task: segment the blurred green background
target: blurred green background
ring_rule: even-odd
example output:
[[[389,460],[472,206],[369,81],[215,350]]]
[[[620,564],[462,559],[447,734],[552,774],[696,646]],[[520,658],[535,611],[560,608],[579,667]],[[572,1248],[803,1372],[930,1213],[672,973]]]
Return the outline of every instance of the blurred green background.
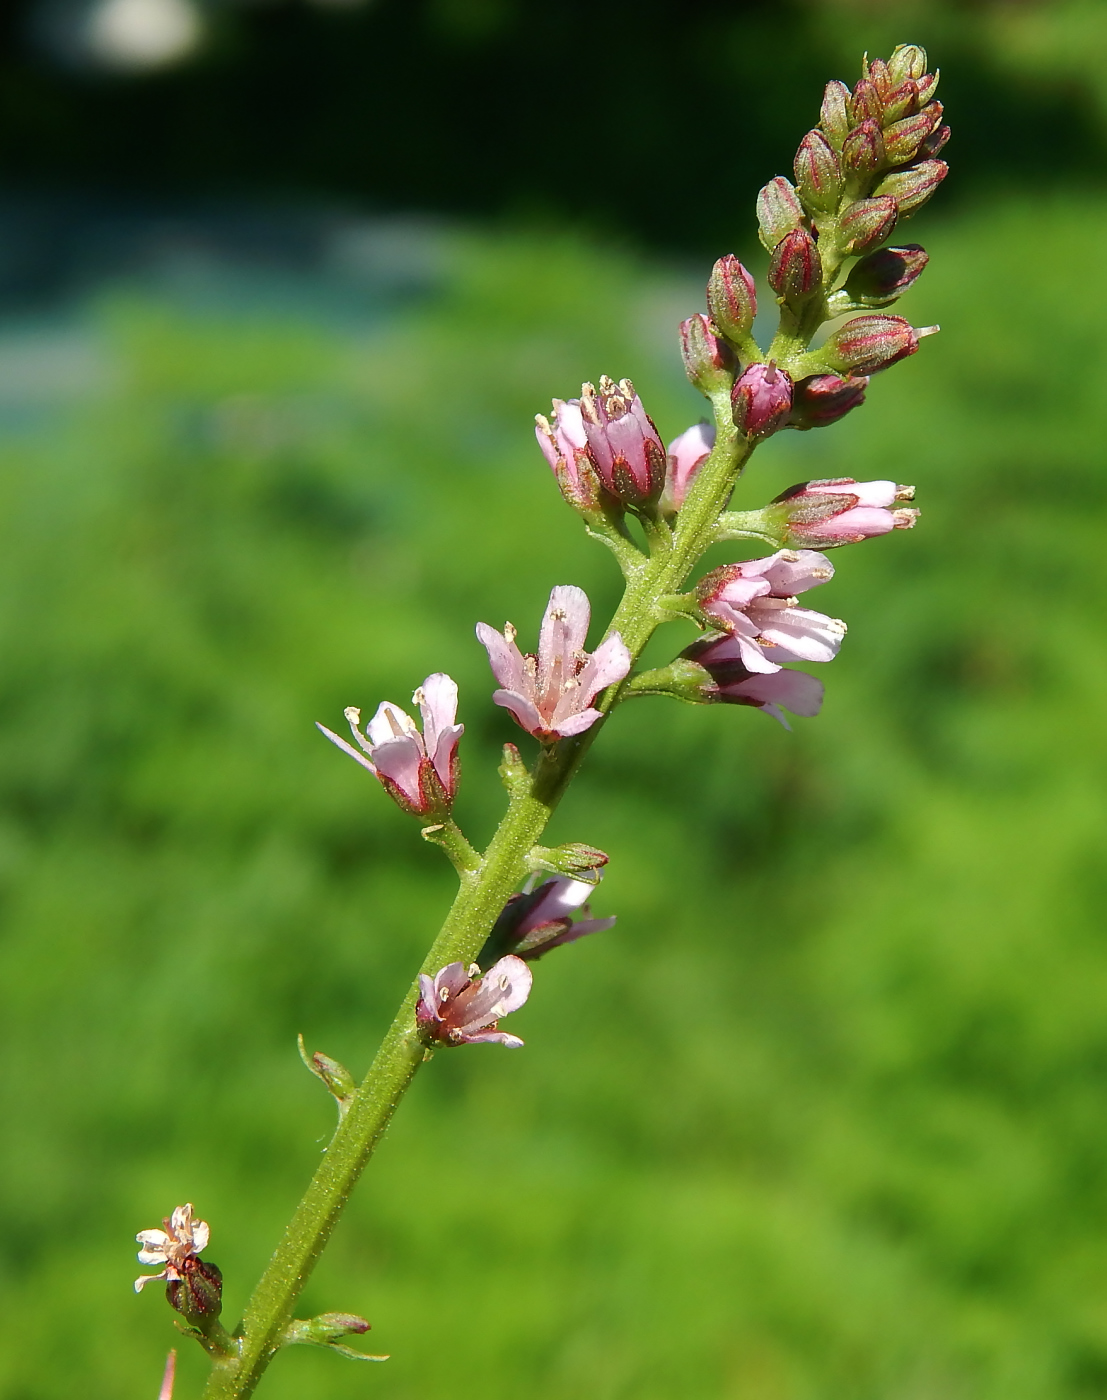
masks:
[[[933,262],[901,309],[944,333],[874,384],[866,407],[829,431],[780,435],[757,454],[737,503],[755,505],[796,480],[836,474],[917,482],[920,528],[834,554],[838,575],[815,602],[851,626],[820,717],[786,733],[754,711],[642,703],[617,714],[557,817],[553,837],[600,844],[613,858],[594,908],[620,925],[541,964],[534,997],[513,1022],[528,1046],[438,1055],[411,1092],[304,1298],[302,1311],[362,1311],[388,1365],[365,1368],[304,1348],[279,1356],[260,1391],[276,1400],[420,1400],[475,1391],[490,1400],[1082,1400],[1107,1395],[1107,797],[1103,446],[1107,5],[646,5],[638,18],[605,16],[611,84],[568,5],[541,12],[556,38],[520,73],[537,20],[520,4],[382,4],[360,8],[209,7],[210,37],[174,67],[122,74],[54,63],[13,20],[7,35],[0,248],[0,1024],[4,1047],[0,1145],[0,1394],[7,1400],[152,1398],[173,1326],[156,1288],[136,1300],[132,1236],[187,1198],[208,1221],[235,1317],[328,1138],[334,1109],[296,1057],[295,1034],[362,1071],[451,896],[452,875],[366,775],[320,740],[311,722],[407,695],[435,668],[459,679],[466,732],[459,820],[484,841],[503,807],[495,756],[516,730],[488,700],[492,682],[472,624],[512,619],[529,640],[553,583],[583,584],[601,615],[617,601],[617,571],[562,504],[532,438],[532,413],[600,372],[631,375],[667,438],[700,415],[676,356],[675,324],[699,305],[710,259],[731,248],[760,266],[751,201],[812,122],[823,77],[855,75],[856,53],[919,37],[949,76],[951,187],[907,228]],[[305,87],[334,97],[303,109],[347,164],[292,149],[257,166],[268,110],[240,96],[278,88],[298,35]],[[706,175],[698,99],[733,118],[734,176]],[[178,143],[145,188],[112,132],[153,133],[172,125]],[[549,108],[531,159],[522,155],[537,105],[513,127],[490,74],[500,64],[509,93],[538,85]],[[642,53],[688,78],[618,118]],[[446,151],[426,145],[447,70],[463,103]],[[587,64],[599,110],[557,100],[559,68]],[[198,1395],[206,1362],[184,1346],[177,1400]],[[203,95],[222,92],[224,126],[188,123]],[[357,156],[387,144],[400,182]],[[656,648],[661,659],[687,639],[673,627]],[[397,62],[419,94],[399,105]]]

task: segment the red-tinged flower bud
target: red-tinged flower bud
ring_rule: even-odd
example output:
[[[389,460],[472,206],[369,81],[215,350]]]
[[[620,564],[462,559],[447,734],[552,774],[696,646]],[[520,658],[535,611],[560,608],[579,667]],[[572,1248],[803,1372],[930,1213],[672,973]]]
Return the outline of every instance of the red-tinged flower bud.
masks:
[[[795,383],[792,409],[785,426],[803,430],[831,425],[863,403],[869,380],[865,377],[844,379],[836,375],[827,374],[808,377]]]
[[[820,114],[820,125],[830,144],[836,150],[840,150],[845,137],[851,126],[848,107],[850,91],[847,85],[839,80],[832,80],[826,84]]]
[[[918,86],[914,79],[908,78],[891,90],[884,99],[884,119],[886,123],[893,123],[910,115],[918,110]]]
[[[939,72],[931,74],[925,74],[918,81],[919,103],[922,107],[932,100],[939,82]]]
[[[845,289],[851,301],[856,305],[879,307],[888,305],[910,288],[922,273],[928,262],[928,255],[920,245],[906,245],[877,250],[867,255],[852,270],[845,284]]]
[[[934,102],[915,114],[894,123],[883,130],[887,162],[896,165],[903,164],[915,158],[925,140],[940,122],[943,109],[941,103]]]
[[[921,144],[920,154],[927,157],[935,156],[946,146],[951,134],[950,126],[946,125],[938,128]]]
[[[778,244],[771,258],[768,274],[768,281],[775,292],[784,300],[791,303],[803,301],[819,289],[822,283],[822,265],[816,241],[807,229],[792,229]]]
[[[732,382],[736,359],[731,346],[716,333],[705,315],[698,313],[681,323],[680,329],[682,358],[687,376],[693,385],[706,395],[729,386]]]
[[[707,300],[710,316],[718,330],[727,338],[740,342],[749,336],[757,308],[755,280],[735,255],[731,254],[721,258],[715,263],[707,285]]]
[[[899,210],[896,200],[887,196],[854,201],[843,216],[840,225],[840,233],[846,253],[858,255],[876,247],[890,236],[897,222]]]
[[[806,209],[813,212],[829,212],[836,208],[840,197],[843,183],[841,164],[826,137],[818,130],[812,130],[805,136],[798,149],[794,164],[798,194]]]
[[[878,121],[867,119],[848,133],[843,144],[842,156],[846,166],[862,177],[868,177],[877,171],[884,162],[885,152],[883,138]]]
[[[221,1311],[222,1279],[221,1271],[215,1264],[196,1257],[191,1257],[183,1262],[179,1270],[179,1277],[170,1280],[166,1286],[166,1297],[171,1306],[194,1325],[203,1320],[217,1317]]]
[[[598,392],[590,383],[582,387],[580,406],[583,426],[596,468],[605,487],[621,502],[628,505],[639,505],[656,499],[664,486],[666,467],[665,447],[628,378],[616,383],[605,375],[600,381]]]
[[[936,332],[936,327],[917,332],[903,317],[875,315],[854,318],[829,338],[824,348],[828,361],[836,369],[859,375],[871,375],[917,352],[920,336]]]
[[[891,196],[896,200],[901,217],[914,212],[928,201],[948,173],[948,165],[942,160],[926,160],[906,169],[893,172],[884,177],[875,190],[877,196]]]
[[[858,482],[853,479],[843,478],[801,483],[776,497],[769,508],[784,508],[781,537],[786,548],[825,549],[880,536],[893,530],[912,528],[920,512],[910,508],[898,508],[900,503],[914,499],[914,488],[889,481]]]
[[[801,227],[805,217],[803,207],[792,184],[785,177],[777,176],[760,191],[757,201],[760,240],[768,251],[772,252],[783,237],[794,228]]]
[[[789,376],[774,365],[756,363],[749,366],[734,384],[731,395],[734,421],[740,432],[747,438],[764,437],[774,432],[783,425],[792,404],[792,382]]]
[[[883,120],[883,106],[875,84],[868,79],[863,78],[855,85],[849,101],[849,112],[853,126],[860,125],[869,120],[873,121],[879,126]]]
[[[926,76],[927,56],[925,49],[915,45],[898,45],[887,62],[890,79],[897,84],[908,78],[918,80]]]
[[[887,64],[884,60],[877,58],[863,63],[863,77],[871,81],[882,103],[893,86]]]

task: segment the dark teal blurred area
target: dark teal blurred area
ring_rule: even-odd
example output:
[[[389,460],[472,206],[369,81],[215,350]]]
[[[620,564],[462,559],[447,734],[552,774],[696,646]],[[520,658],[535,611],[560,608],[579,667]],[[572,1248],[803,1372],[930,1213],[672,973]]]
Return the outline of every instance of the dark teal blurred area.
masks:
[[[1085,261],[1075,294],[1073,252],[1105,210],[1076,201],[1015,201],[918,222],[934,262],[904,310],[944,332],[874,384],[866,407],[832,430],[779,436],[759,452],[738,499],[754,504],[799,478],[843,474],[917,481],[924,514],[918,530],[836,552],[837,576],[817,601],[851,625],[821,716],[788,734],[755,712],[643,702],[618,714],[556,819],[555,837],[597,843],[613,857],[596,906],[618,929],[543,961],[532,1001],[514,1020],[527,1049],[443,1052],[416,1083],[304,1299],[304,1310],[353,1309],[372,1318],[371,1348],[394,1356],[371,1371],[307,1349],[280,1357],[264,1383],[270,1395],[425,1397],[466,1389],[494,1397],[1085,1397],[1107,1386],[1107,947],[1102,934],[1105,682],[1101,391],[1107,282]],[[549,587],[575,581],[606,611],[617,599],[616,569],[562,505],[530,434],[532,412],[588,375],[630,372],[667,436],[699,413],[674,351],[675,320],[699,304],[699,279],[558,236],[422,233],[429,281],[405,300],[351,317],[152,287],[108,290],[76,315],[7,330],[0,448],[3,995],[4,1396],[150,1396],[173,1330],[157,1289],[134,1299],[131,1235],[188,1198],[208,1221],[235,1315],[326,1142],[334,1110],[296,1057],[295,1034],[362,1071],[451,896],[452,874],[369,778],[318,738],[311,722],[408,693],[437,667],[459,678],[466,729],[460,821],[483,841],[503,806],[494,764],[511,722],[497,709],[473,622],[510,619],[531,639]],[[180,1396],[198,1393],[204,1358],[183,1350]]]

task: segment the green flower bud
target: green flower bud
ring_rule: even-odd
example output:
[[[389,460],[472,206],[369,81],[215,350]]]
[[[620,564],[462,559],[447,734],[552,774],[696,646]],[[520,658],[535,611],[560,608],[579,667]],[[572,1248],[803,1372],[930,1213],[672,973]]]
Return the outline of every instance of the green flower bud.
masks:
[[[866,119],[848,133],[843,144],[842,156],[844,164],[862,178],[872,176],[885,161],[885,149],[879,123],[872,119]]]
[[[768,274],[768,281],[779,297],[792,304],[804,301],[821,287],[823,274],[821,260],[815,240],[805,228],[791,230],[780,242],[772,254]]]
[[[714,264],[707,286],[707,300],[710,316],[716,328],[727,338],[740,343],[749,336],[756,313],[756,285],[752,276],[735,255],[731,254],[721,258]],[[761,213],[759,200],[759,218]]]
[[[905,78],[920,79],[926,74],[927,56],[925,49],[915,45],[898,45],[888,61],[888,72],[893,83],[901,83]]]
[[[849,103],[849,113],[852,124],[856,126],[870,120],[876,122],[878,126],[882,123],[884,115],[883,105],[875,83],[868,79],[863,78],[854,87]]]
[[[761,243],[772,253],[776,246],[791,230],[802,226],[805,218],[803,207],[792,184],[785,177],[777,176],[760,191],[757,201],[757,211]]]
[[[884,248],[871,253],[860,261],[851,271],[844,288],[852,305],[877,308],[888,305],[910,288],[922,273],[928,261],[928,255],[920,245],[907,245],[900,247]]]
[[[820,126],[832,148],[840,151],[845,137],[853,124],[850,119],[848,107],[850,91],[847,85],[839,80],[831,80],[826,86],[820,112]]]
[[[877,246],[890,236],[898,219],[898,204],[889,195],[875,198],[858,200],[850,205],[840,222],[840,234],[846,252],[852,255],[864,253]]]
[[[925,140],[940,123],[943,110],[942,104],[934,102],[915,114],[893,123],[885,129],[883,134],[888,163],[900,165],[915,158]]]
[[[875,191],[876,196],[890,196],[896,200],[901,216],[912,213],[926,203],[947,175],[948,167],[944,161],[931,159],[923,161],[907,169],[890,173],[880,182]]]
[[[822,132],[816,129],[808,132],[799,146],[794,163],[794,170],[799,197],[807,210],[814,212],[830,212],[836,208],[841,194],[843,180],[840,162],[829,142]]]

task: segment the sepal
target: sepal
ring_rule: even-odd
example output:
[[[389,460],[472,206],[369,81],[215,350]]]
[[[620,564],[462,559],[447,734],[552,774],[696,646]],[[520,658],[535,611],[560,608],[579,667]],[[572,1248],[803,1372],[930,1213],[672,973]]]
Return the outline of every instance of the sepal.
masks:
[[[340,1121],[345,1117],[357,1088],[356,1082],[348,1070],[340,1063],[319,1050],[309,1055],[306,1049],[303,1034],[297,1036],[300,1056],[306,1068],[323,1083],[337,1103]]]
[[[323,1348],[350,1359],[382,1363],[390,1358],[386,1355],[374,1355],[363,1353],[343,1344],[342,1339],[350,1335],[361,1335],[370,1330],[371,1323],[357,1315],[337,1313],[323,1314],[309,1320],[296,1320],[288,1324],[281,1339],[280,1345],[309,1345]]]

